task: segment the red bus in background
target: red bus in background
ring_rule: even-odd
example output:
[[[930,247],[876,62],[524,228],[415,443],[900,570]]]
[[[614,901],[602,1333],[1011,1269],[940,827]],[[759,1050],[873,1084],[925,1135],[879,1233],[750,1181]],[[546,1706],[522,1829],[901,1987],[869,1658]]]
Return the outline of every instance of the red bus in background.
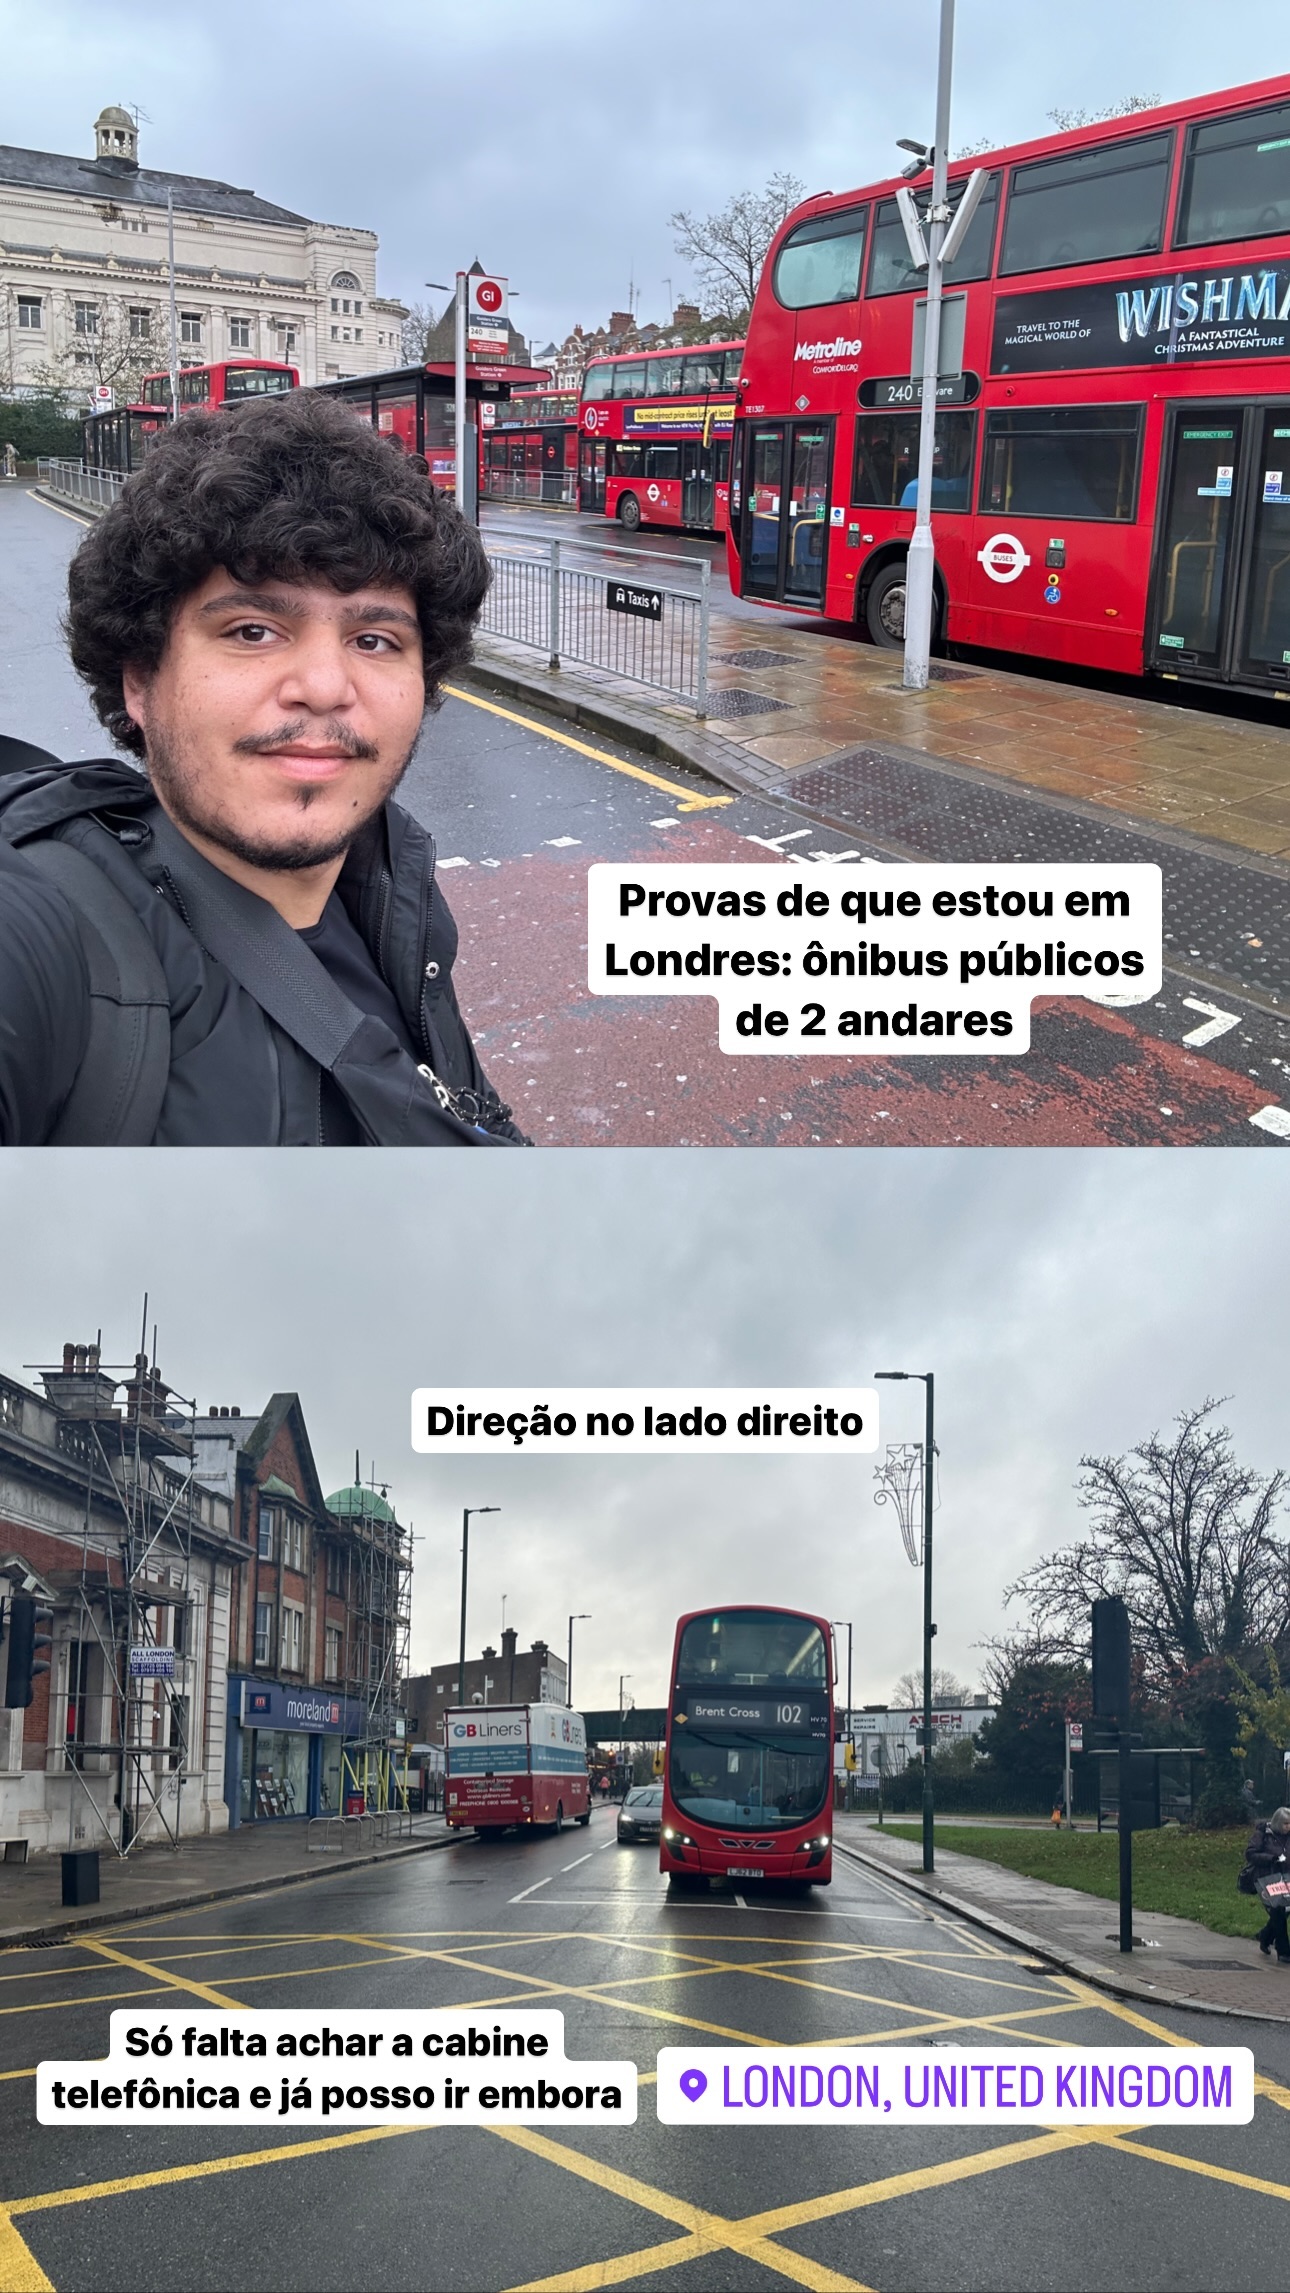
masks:
[[[180,368],[177,379],[178,412],[209,407],[289,391],[299,387],[299,369],[289,364],[248,358]],[[141,395],[150,403],[171,410],[171,385],[168,371],[145,376]]]
[[[155,404],[133,404],[86,416],[82,424],[82,458],[85,469],[128,475],[140,468],[155,438],[169,427],[168,410]]]
[[[948,188],[955,207],[974,168],[986,170],[988,186],[946,280],[946,334],[931,490],[940,637],[1109,671],[1229,685],[1290,698],[1290,76],[1082,128],[956,164]],[[903,643],[905,550],[912,529],[920,386],[910,378],[923,274],[914,270],[896,205],[896,177],[862,190],[816,197],[794,211],[771,244],[755,299],[740,383],[728,549],[732,588],[773,606],[861,623],[878,646]],[[930,174],[910,185],[925,210]]]
[[[681,349],[646,351],[590,361],[584,377],[579,410],[579,508],[616,519],[631,531],[643,524],[725,532],[727,523],[730,440],[743,343],[723,342]]]
[[[832,1875],[831,1799],[834,1724],[832,1642],[828,1623],[804,1613],[761,1606],[732,1606],[687,1614],[677,1623],[666,1734],[660,1867],[676,1888],[699,1887],[710,1877],[794,1882],[804,1887],[828,1883]]]
[[[506,502],[533,502],[574,506],[577,496],[578,431],[578,397],[575,391],[522,390],[504,402],[483,401],[480,410],[480,498]]]

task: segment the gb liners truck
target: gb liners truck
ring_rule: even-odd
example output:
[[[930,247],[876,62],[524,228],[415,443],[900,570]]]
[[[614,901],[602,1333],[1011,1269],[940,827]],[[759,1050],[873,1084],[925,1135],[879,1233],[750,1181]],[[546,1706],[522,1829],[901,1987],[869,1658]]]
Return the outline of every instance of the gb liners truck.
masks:
[[[560,1705],[538,1703],[450,1709],[444,1719],[446,1758],[445,1813],[449,1827],[473,1827],[483,1836],[512,1827],[547,1827],[558,1831],[571,1820],[587,1826],[591,1814],[583,1716]]]

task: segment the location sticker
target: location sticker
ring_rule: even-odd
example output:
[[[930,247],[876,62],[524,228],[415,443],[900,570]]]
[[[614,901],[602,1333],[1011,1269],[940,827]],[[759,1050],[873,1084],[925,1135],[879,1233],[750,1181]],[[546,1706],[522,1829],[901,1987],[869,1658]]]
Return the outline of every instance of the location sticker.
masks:
[[[706,2090],[708,2081],[705,2074],[700,2070],[693,2068],[681,2074],[678,2081],[681,2092],[692,2102],[697,2102]]]

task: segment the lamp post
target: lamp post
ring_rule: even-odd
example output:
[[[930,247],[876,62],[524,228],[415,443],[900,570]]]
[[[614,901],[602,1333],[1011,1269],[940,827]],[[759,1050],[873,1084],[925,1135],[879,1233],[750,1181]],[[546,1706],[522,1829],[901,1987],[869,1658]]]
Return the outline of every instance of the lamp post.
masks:
[[[832,1620],[833,1629],[838,1630],[845,1628],[848,1635],[847,1683],[846,1706],[846,1728],[847,1742],[853,1746],[851,1713],[852,1709],[852,1658],[853,1626],[850,1620]],[[851,1779],[852,1771],[849,1767],[844,1770],[846,1777],[845,1793],[847,1810],[851,1809]]]
[[[942,251],[949,215],[946,199],[955,0],[941,0],[935,136],[927,243],[927,283],[915,519],[907,557],[903,683],[906,689],[927,689],[934,593],[934,547],[931,525],[931,503],[940,343],[943,268]]]
[[[572,1696],[571,1692],[572,1676],[573,1632],[574,1624],[578,1621],[590,1620],[591,1612],[579,1612],[568,1617],[567,1665],[566,1674],[566,1706],[572,1710]]]
[[[469,1521],[473,1514],[495,1513],[501,1510],[497,1506],[463,1509],[459,1659],[457,1705],[460,1710],[464,1705],[464,1694],[466,1655],[468,1555]]]
[[[934,1373],[887,1372],[874,1374],[882,1380],[923,1382],[925,1386],[925,1430],[922,1477],[923,1516],[922,1559],[924,1574],[923,1632],[923,1726],[922,1731],[923,1779],[922,1804],[923,1870],[927,1873],[934,1871],[934,1811],[931,1769],[932,1741],[932,1642],[937,1630],[932,1615],[934,1408]],[[881,1502],[888,1492],[878,1491],[875,1495]]]

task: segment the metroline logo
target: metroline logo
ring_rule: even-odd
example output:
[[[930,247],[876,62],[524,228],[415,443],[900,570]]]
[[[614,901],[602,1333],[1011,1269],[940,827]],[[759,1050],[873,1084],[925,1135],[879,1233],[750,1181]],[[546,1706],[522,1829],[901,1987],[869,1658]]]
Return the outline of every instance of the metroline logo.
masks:
[[[850,339],[839,336],[829,341],[822,341],[796,345],[795,360],[819,361],[825,359],[859,354],[862,348],[861,338]]]

